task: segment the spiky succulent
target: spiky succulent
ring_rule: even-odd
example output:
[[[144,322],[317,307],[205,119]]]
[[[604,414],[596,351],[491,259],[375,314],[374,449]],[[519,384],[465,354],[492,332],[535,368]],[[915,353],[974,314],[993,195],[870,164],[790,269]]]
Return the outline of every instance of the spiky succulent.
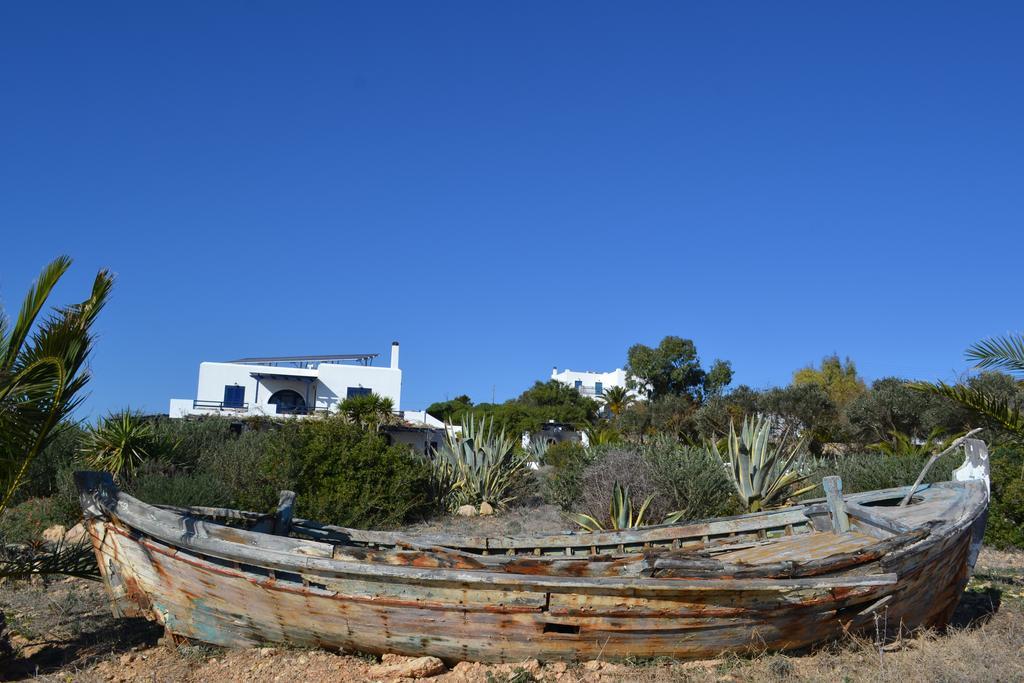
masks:
[[[590,515],[582,513],[570,513],[566,515],[569,520],[574,522],[587,531],[602,531],[608,528],[613,530],[637,528],[643,526],[646,512],[654,496],[650,495],[643,502],[635,515],[629,487],[623,487],[617,480],[613,486],[612,495],[609,510],[609,527],[605,527],[599,520]],[[682,513],[672,513],[661,523],[673,523],[679,519]]]
[[[470,416],[461,426],[461,433],[449,426],[445,442],[433,455],[432,464],[435,493],[443,500],[443,506],[451,511],[464,504],[476,505],[485,502],[497,507],[513,502],[521,493],[528,475],[528,457],[516,448],[515,441],[503,431],[494,429],[493,421],[482,418],[478,422]]]
[[[783,434],[776,445],[771,442],[771,421],[761,417],[753,418],[745,417],[741,430],[738,434],[734,424],[730,422],[730,431],[726,441],[726,456],[721,455],[718,445],[712,441],[705,445],[707,449],[727,464],[729,473],[739,496],[745,507],[752,512],[783,503],[788,499],[813,489],[816,484],[796,489],[798,485],[808,480],[809,476],[801,473],[796,465],[804,444],[803,438],[787,449],[787,434]]]

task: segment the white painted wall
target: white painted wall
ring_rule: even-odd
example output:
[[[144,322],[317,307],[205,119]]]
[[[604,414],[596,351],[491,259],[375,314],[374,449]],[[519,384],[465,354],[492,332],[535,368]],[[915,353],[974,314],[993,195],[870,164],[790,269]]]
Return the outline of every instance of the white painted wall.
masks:
[[[422,426],[437,429],[445,428],[445,423],[424,411],[418,411],[404,410],[399,412],[399,417],[405,421],[416,426]]]
[[[200,367],[196,401],[218,403],[223,402],[225,386],[235,385],[244,387],[244,402],[248,405],[246,410],[195,407],[191,399],[171,399],[169,413],[171,417],[181,417],[188,414],[203,414],[276,415],[276,406],[267,403],[275,392],[284,389],[294,390],[312,406],[316,395],[315,408],[334,410],[339,402],[346,398],[349,387],[366,388],[393,401],[395,410],[400,410],[402,375],[400,368],[321,363],[316,369],[310,369],[214,362],[203,362]],[[283,378],[255,378],[252,373],[277,375]],[[308,383],[304,378],[315,378],[315,384]]]
[[[324,403],[332,407],[338,402],[346,399],[348,387],[370,388],[376,394],[393,399],[394,410],[400,410],[402,372],[399,368],[347,365],[321,364],[318,369],[321,391],[325,394]]]
[[[557,367],[552,369],[551,378],[574,388],[577,381],[583,382],[579,388],[580,393],[588,397],[597,398],[595,387],[597,382],[601,382],[603,390],[613,387],[627,387],[627,374],[624,369],[619,368],[611,372],[573,371],[569,369],[565,369],[559,372]],[[637,398],[643,398],[640,393],[630,390],[630,394]]]

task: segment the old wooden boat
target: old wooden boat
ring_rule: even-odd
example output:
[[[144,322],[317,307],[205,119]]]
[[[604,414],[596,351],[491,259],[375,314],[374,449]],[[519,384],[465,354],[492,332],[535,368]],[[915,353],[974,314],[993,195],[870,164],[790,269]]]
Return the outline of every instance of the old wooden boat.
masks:
[[[895,630],[945,625],[957,604],[980,548],[989,496],[987,450],[980,440],[965,442],[966,459],[951,481],[918,487],[905,507],[897,505],[911,487],[842,496],[840,482],[830,481],[828,498],[782,509],[698,522],[609,532],[497,538],[431,537],[338,528],[292,517],[292,495],[286,492],[274,514],[206,508],[173,509],[149,505],[118,490],[109,476],[91,472],[76,473],[88,530],[116,615],[142,616],[162,623],[169,634],[228,647],[273,643],[410,655],[433,655],[448,660],[502,661],[644,657],[701,658],[729,651],[800,649],[863,628]]]

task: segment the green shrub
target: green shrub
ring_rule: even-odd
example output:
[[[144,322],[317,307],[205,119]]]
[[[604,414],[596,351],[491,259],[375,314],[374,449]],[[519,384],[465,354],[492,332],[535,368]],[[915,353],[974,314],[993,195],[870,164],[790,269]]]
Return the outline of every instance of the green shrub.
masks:
[[[79,521],[82,516],[79,494],[74,482],[74,472],[89,468],[82,460],[70,460],[57,471],[54,495],[50,499],[53,506],[54,515],[63,519]]]
[[[743,511],[724,465],[720,460],[712,457],[702,448],[682,445],[670,439],[655,439],[644,448],[644,454],[652,467],[654,479],[661,494],[672,511],[682,513],[681,519],[690,520],[737,514]]]
[[[48,527],[58,524],[71,527],[78,520],[64,516],[51,498],[33,498],[14,506],[8,507],[0,516],[0,544],[15,543],[29,543],[41,540],[43,531]]]
[[[557,468],[569,467],[583,460],[586,454],[586,450],[580,442],[574,441],[563,441],[549,445],[544,454],[543,461],[545,465]]]
[[[231,507],[264,513],[275,507],[281,490],[297,490],[296,477],[301,448],[303,430],[308,428],[293,421],[262,430],[248,430],[219,442],[212,440],[206,444],[206,450],[196,457],[195,472],[210,476],[221,485]],[[310,420],[311,425],[322,421]]]
[[[741,511],[723,463],[708,456],[702,449],[684,446],[670,438],[657,438],[643,446],[607,446],[590,449],[585,459],[555,472],[548,484],[549,500],[565,509],[589,515],[598,519],[606,519],[614,481],[629,488],[632,498],[641,501],[653,495],[646,516],[650,522],[657,523],[672,513],[681,512],[681,519],[697,519],[734,514]]]
[[[993,448],[990,454],[991,476],[991,498],[985,536],[985,543],[1001,549],[1024,546],[1024,447],[1004,445]],[[880,453],[863,453],[818,460],[814,480],[834,473],[842,478],[844,491],[850,493],[912,485],[928,458],[909,456],[897,457]],[[963,451],[959,449],[936,462],[925,478],[925,483],[951,480],[953,470],[962,464]]]
[[[168,417],[160,417],[153,419],[153,437],[155,442],[159,444],[161,452],[165,454],[165,459],[182,468],[195,468],[203,456],[222,448],[224,444],[237,439],[236,435],[231,430],[232,420],[212,416],[195,419],[172,419]]]
[[[835,475],[842,479],[844,492],[851,493],[908,486],[914,482],[927,461],[928,457],[914,456],[895,456],[874,452],[824,457],[814,460],[811,481],[820,482],[824,476]],[[953,470],[962,463],[962,450],[957,450],[936,462],[925,479],[925,483],[950,480]],[[820,488],[803,497],[821,497]]]
[[[229,493],[219,481],[208,473],[175,471],[143,471],[133,480],[130,493],[141,500],[151,504],[161,504],[181,507],[200,506],[227,507],[233,505]]]
[[[587,466],[597,459],[606,447],[597,447],[590,449],[573,450],[573,457],[561,457],[556,453],[557,466],[549,464],[541,470],[543,499],[548,503],[555,505],[564,510],[568,511],[575,508],[580,497],[582,484],[581,477]],[[569,456],[568,448],[560,455]]]
[[[1000,549],[1014,548],[1024,548],[1024,448],[1017,446],[1000,446],[991,451],[991,498],[984,542]]]
[[[388,446],[381,436],[371,431],[366,431],[340,418],[304,421],[297,431],[299,439],[296,472],[297,511],[300,516],[343,526],[382,528],[396,527],[423,516],[429,508],[429,464],[402,445]]]
[[[46,448],[31,462],[23,484],[17,492],[15,502],[21,502],[31,498],[52,496],[58,492],[58,472],[70,463],[78,460],[83,430],[75,424],[64,423]]]

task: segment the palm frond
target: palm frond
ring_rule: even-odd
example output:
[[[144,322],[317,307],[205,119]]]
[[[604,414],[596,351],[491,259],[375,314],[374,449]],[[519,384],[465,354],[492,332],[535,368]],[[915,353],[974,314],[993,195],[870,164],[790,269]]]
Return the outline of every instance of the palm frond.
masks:
[[[966,353],[967,358],[976,362],[978,368],[987,369],[1001,369],[1013,373],[1024,373],[1024,335],[1007,335],[983,340],[969,347]]]
[[[89,541],[78,543],[62,543],[51,546],[37,548],[29,547],[10,547],[0,550],[0,579],[27,579],[35,575],[49,575],[56,574],[98,580],[100,576],[93,547]]]
[[[995,397],[977,389],[961,384],[949,385],[941,381],[933,384],[921,382],[911,384],[911,388],[951,399],[966,408],[984,423],[1003,429],[1016,439],[1024,440],[1024,413],[1021,405],[1008,400]]]
[[[61,257],[46,266],[26,296],[15,324],[11,327],[5,317],[0,330],[0,512],[5,508],[24,478],[30,464],[55,436],[59,424],[69,417],[82,400],[81,392],[90,377],[85,366],[94,340],[91,328],[107,300],[113,284],[113,277],[104,269],[97,274],[89,297],[81,303],[57,308],[40,322],[39,317],[54,287],[70,265],[70,259]]]
[[[60,256],[45,267],[36,281],[29,289],[24,299],[16,321],[7,334],[3,335],[0,358],[0,370],[10,370],[14,365],[35,324],[36,320],[46,303],[54,287],[71,265],[71,259],[66,256]]]

